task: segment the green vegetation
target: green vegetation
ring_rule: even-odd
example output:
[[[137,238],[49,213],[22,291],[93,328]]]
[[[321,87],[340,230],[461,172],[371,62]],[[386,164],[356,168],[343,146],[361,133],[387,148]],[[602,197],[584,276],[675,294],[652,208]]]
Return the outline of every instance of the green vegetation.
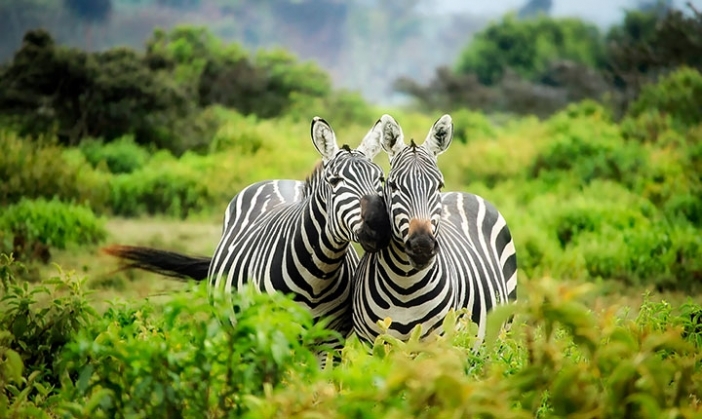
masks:
[[[610,307],[594,313],[582,302],[591,298],[592,287],[575,288],[549,280],[523,284],[530,298],[492,314],[486,345],[477,352],[471,351],[475,326],[461,317],[449,316],[443,326],[444,335],[421,343],[414,338],[404,344],[382,334],[370,349],[352,337],[343,351],[341,365],[319,371],[311,345],[329,334],[319,325],[312,325],[309,313],[282,295],[262,295],[247,288],[233,297],[237,323],[232,327],[227,319],[232,308],[208,300],[204,286],[194,287],[163,304],[147,302],[112,304],[100,317],[87,301],[83,282],[64,272],[31,291],[13,274],[21,267],[4,256],[0,268],[3,291],[0,348],[0,384],[0,413],[5,417],[50,417],[57,415],[71,417],[145,416],[150,417],[303,417],[461,417],[475,415],[506,418],[561,417],[577,414],[589,417],[699,417],[702,410],[702,357],[702,306],[690,302],[677,306],[646,298],[636,313],[617,312]],[[498,333],[502,318],[516,313],[516,322],[508,333]]]
[[[629,103],[636,98],[646,84],[681,66],[702,70],[702,42],[698,35],[702,29],[702,15],[695,9],[688,13],[675,9],[652,7],[645,10],[628,10],[622,22],[603,33],[594,26],[573,18],[553,18],[541,14],[523,20],[510,15],[493,22],[476,34],[473,40],[467,44],[454,64],[454,69],[438,68],[435,77],[425,86],[407,78],[399,78],[395,84],[396,90],[412,95],[421,109],[460,109],[466,107],[477,110],[549,117],[569,104],[592,98],[608,105],[618,118],[625,114]],[[684,83],[682,77],[676,84]]]
[[[0,68],[0,408],[0,417],[177,417],[540,418],[702,417],[702,140],[702,77],[694,29],[699,27],[700,15],[631,13],[604,37],[582,22],[541,17],[524,21],[508,17],[486,29],[467,49],[455,71],[444,69],[431,87],[406,85],[432,112],[371,107],[355,92],[333,89],[330,75],[280,49],[251,54],[238,43],[225,43],[204,29],[184,27],[154,32],[142,54],[124,47],[89,53],[56,45],[48,32],[30,31],[12,63]],[[316,114],[330,121],[341,142],[355,146],[383,111],[397,118],[409,138],[421,139],[441,111],[452,113],[457,141],[439,159],[447,189],[474,192],[493,202],[509,222],[518,252],[519,303],[491,312],[486,343],[473,351],[475,326],[459,315],[447,317],[442,336],[402,343],[384,335],[368,348],[351,336],[339,362],[320,371],[313,350],[329,333],[298,305],[283,295],[262,295],[247,288],[234,296],[234,307],[209,299],[204,285],[178,283],[131,271],[116,271],[115,262],[95,249],[104,242],[152,246],[190,253],[211,254],[221,231],[222,211],[235,193],[257,180],[276,178],[305,179],[317,161],[309,137],[309,120]],[[385,13],[373,17],[391,32],[413,31],[412,15],[399,10],[391,26]],[[582,80],[579,71],[613,75],[579,91],[562,80]],[[196,10],[200,1],[158,1],[180,10]],[[553,103],[545,100],[554,90],[533,94],[536,85],[568,91]],[[513,314],[516,321],[507,333],[496,327]],[[54,274],[51,260],[72,271]],[[675,38],[686,50],[665,50]],[[87,25],[112,9],[84,17]],[[501,46],[510,42],[525,46],[517,50]],[[0,9],[16,10],[0,0]]]

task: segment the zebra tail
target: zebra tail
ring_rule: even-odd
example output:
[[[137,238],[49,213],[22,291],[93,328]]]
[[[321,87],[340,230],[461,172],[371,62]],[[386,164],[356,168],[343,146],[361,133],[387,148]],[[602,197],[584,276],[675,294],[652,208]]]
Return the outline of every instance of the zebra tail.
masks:
[[[190,279],[201,281],[207,279],[211,258],[207,257],[194,257],[170,251],[140,246],[111,245],[101,249],[101,252],[121,259],[122,267],[120,270],[131,269],[135,268],[175,278]]]

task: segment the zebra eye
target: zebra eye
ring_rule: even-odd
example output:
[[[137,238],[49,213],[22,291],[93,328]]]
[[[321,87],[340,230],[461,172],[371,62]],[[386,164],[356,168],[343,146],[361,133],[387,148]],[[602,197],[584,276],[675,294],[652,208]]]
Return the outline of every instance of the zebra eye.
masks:
[[[328,178],[328,181],[332,187],[334,187],[336,186],[343,180],[342,177],[338,176],[332,176]]]
[[[441,191],[444,187],[445,186],[443,181],[440,181],[438,186],[438,190]]]
[[[388,186],[392,189],[396,189],[397,187],[396,183],[393,181],[388,180],[387,183]]]

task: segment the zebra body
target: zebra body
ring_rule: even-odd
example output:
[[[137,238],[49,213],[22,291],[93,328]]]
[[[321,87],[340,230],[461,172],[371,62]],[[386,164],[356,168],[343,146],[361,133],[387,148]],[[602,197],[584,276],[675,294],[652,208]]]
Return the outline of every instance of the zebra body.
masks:
[[[350,306],[350,293],[351,281],[359,260],[357,253],[350,243],[357,240],[362,227],[360,201],[363,197],[381,193],[383,173],[371,160],[380,149],[378,123],[366,136],[357,150],[337,146],[335,136],[330,126],[320,119],[314,119],[312,127],[312,139],[323,160],[306,181],[280,180],[261,182],[248,186],[233,198],[226,210],[222,236],[213,256],[208,272],[211,293],[223,292],[227,297],[250,280],[262,292],[279,292],[292,294],[295,300],[310,310],[315,319],[328,318],[328,327],[345,335],[351,331]]]
[[[382,331],[377,321],[387,318],[392,320],[387,332],[397,338],[406,340],[415,326],[421,325],[423,338],[439,327],[449,310],[467,308],[479,328],[478,338],[484,337],[487,313],[494,307],[516,299],[517,271],[514,243],[504,218],[491,203],[474,194],[454,192],[441,193],[443,177],[437,165],[436,156],[445,150],[450,143],[453,129],[450,117],[446,115],[435,123],[422,146],[404,144],[401,127],[386,114],[381,120],[384,125],[383,147],[390,155],[391,167],[384,189],[384,197],[392,232],[390,245],[376,253],[366,253],[361,260],[354,282],[353,309],[353,329],[362,340],[373,341]]]
[[[252,282],[260,292],[292,294],[295,300],[310,310],[315,319],[328,318],[328,327],[345,337],[351,330],[351,283],[359,258],[350,242],[357,241],[367,250],[375,251],[389,238],[369,229],[363,219],[362,202],[376,202],[382,189],[383,170],[371,160],[380,150],[380,120],[375,124],[356,149],[337,145],[336,137],[330,125],[321,118],[314,117],[311,127],[312,142],[323,158],[306,181],[276,180],[258,182],[243,189],[231,200],[224,214],[222,235],[213,256],[209,258],[198,258],[156,249],[127,246],[111,246],[104,251],[128,261],[128,266],[177,277],[187,276],[197,280],[209,280],[210,295],[228,298],[245,283]]]

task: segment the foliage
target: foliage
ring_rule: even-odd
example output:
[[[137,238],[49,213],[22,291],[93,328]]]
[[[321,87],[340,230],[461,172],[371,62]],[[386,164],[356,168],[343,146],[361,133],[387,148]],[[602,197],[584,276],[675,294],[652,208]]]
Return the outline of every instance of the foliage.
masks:
[[[247,410],[247,398],[278,387],[290,374],[313,373],[317,366],[317,361],[310,347],[330,335],[319,325],[314,325],[310,314],[296,303],[280,295],[270,296],[246,287],[236,294],[233,301],[236,323],[233,327],[227,324],[231,307],[221,302],[212,306],[208,301],[204,287],[200,286],[190,295],[184,294],[167,303],[162,312],[154,316],[149,305],[133,308],[114,306],[108,310],[103,321],[82,333],[75,342],[69,345],[65,354],[68,371],[74,371],[82,378],[76,383],[65,383],[62,394],[64,400],[75,402],[66,403],[63,408],[77,416],[104,414],[108,416],[138,414],[153,417],[193,417],[205,414],[209,416],[238,415]],[[91,400],[86,405],[82,400]]]
[[[328,417],[455,417],[482,416],[510,418],[583,416],[590,417],[698,417],[702,409],[701,306],[691,301],[675,305],[646,296],[633,312],[627,306],[587,309],[600,290],[590,285],[563,284],[550,279],[524,282],[525,297],[514,305],[502,307],[489,315],[486,341],[474,350],[476,327],[461,312],[448,315],[441,332],[419,342],[419,330],[405,343],[383,334],[369,348],[352,336],[343,349],[340,363],[320,371],[312,347],[331,336],[300,305],[281,295],[261,294],[248,287],[231,297],[232,304],[220,299],[210,301],[203,285],[192,288],[161,305],[147,301],[111,304],[100,318],[89,304],[81,282],[64,273],[34,289],[20,284],[15,275],[18,265],[5,256],[0,264],[3,295],[0,319],[4,331],[0,346],[0,382],[0,414],[7,415],[105,417],[132,415],[154,417]],[[47,306],[40,300],[64,289],[69,292]],[[501,330],[502,321],[513,314],[516,318],[509,332]]]
[[[126,134],[134,133],[139,143],[154,143],[162,147],[170,146],[177,150],[179,144],[168,144],[175,141],[171,137],[184,141],[175,128],[179,128],[179,120],[188,116],[189,108],[184,93],[165,77],[160,76],[150,70],[144,59],[131,49],[115,48],[104,52],[88,53],[55,45],[54,41],[49,34],[41,30],[29,31],[25,36],[23,46],[16,54],[11,64],[0,79],[0,109],[6,114],[15,115],[21,119],[24,132],[35,134],[47,133],[50,128],[55,126],[59,137],[65,144],[77,144],[82,137],[101,137],[108,141]]]
[[[403,343],[381,336],[376,341],[371,354],[355,342],[347,344],[344,364],[311,383],[302,377],[257,403],[258,409],[251,412],[250,417],[420,417],[469,417],[476,416],[511,418],[584,416],[589,417],[660,417],[669,412],[685,417],[696,417],[699,413],[699,401],[694,397],[700,386],[700,366],[695,339],[683,338],[684,330],[690,326],[689,317],[664,302],[645,301],[638,316],[634,318],[615,317],[613,311],[593,314],[579,300],[587,290],[562,286],[547,280],[530,286],[529,299],[492,315],[488,344],[478,353],[470,353],[470,328],[462,321],[448,321],[444,324],[445,336],[426,342],[411,341]],[[509,334],[497,335],[501,320],[512,310],[518,313],[518,321]]]
[[[30,287],[28,283],[19,281],[15,271],[24,268],[5,254],[0,254],[0,318],[0,358],[9,362],[0,364],[0,417],[49,417],[43,409],[58,403],[57,390],[62,372],[61,365],[63,348],[73,339],[78,331],[85,328],[97,319],[97,314],[86,298],[88,294],[84,289],[84,281],[59,271],[58,275],[44,281],[40,286]]]
[[[603,65],[604,49],[600,34],[596,27],[586,24],[582,20],[568,18],[562,19],[551,18],[541,15],[533,19],[519,20],[508,14],[501,21],[492,23],[475,37],[458,59],[456,69],[459,74],[476,74],[480,82],[485,85],[495,85],[503,76],[505,69],[510,68],[525,79],[533,81],[543,73],[551,62],[562,60],[571,60],[577,63],[597,68]]]
[[[660,79],[658,83],[645,85],[642,89],[639,96],[630,106],[627,114],[635,118],[645,112],[655,111],[671,120],[671,123],[684,129],[694,127],[702,122],[702,74],[697,70],[690,68],[681,68],[667,76]]]
[[[130,173],[143,167],[148,161],[150,157],[149,151],[135,143],[133,136],[125,136],[106,144],[97,140],[88,140],[84,141],[80,144],[80,148],[86,159],[94,168],[103,163],[111,173],[117,174],[122,173]]]
[[[24,198],[17,203],[6,207],[0,216],[0,231],[4,231],[13,236],[14,246],[18,252],[35,248],[36,243],[53,248],[64,249],[70,246],[82,246],[99,243],[106,238],[107,234],[104,224],[104,220],[96,217],[90,208],[82,205],[67,204],[55,199],[48,201],[42,198],[31,200]]]
[[[106,143],[98,139],[86,139],[80,143],[79,148],[82,155],[91,166],[96,169],[100,168],[114,174],[129,173],[141,168],[149,161],[151,155],[148,149],[135,143],[132,135],[119,138],[111,142]]]
[[[647,11],[632,10],[627,12],[622,24],[611,29],[607,35],[608,45],[607,57],[609,70],[613,78],[614,85],[620,93],[623,112],[631,101],[635,99],[644,85],[677,68],[686,66],[700,70],[702,66],[701,56],[702,44],[699,34],[702,29],[702,15],[689,4],[692,13],[686,13],[682,10],[670,8],[654,8]]]
[[[110,194],[109,203],[113,214],[123,216],[133,216],[141,214],[159,214],[164,213],[172,216],[184,218],[194,211],[200,211],[213,203],[209,185],[203,179],[203,172],[184,162],[188,160],[187,154],[180,161],[164,154],[162,158],[154,157],[149,166],[140,169],[127,174],[120,174],[113,177],[110,182]]]
[[[233,108],[244,114],[255,114],[260,117],[271,117],[280,115],[289,107],[291,95],[296,94],[324,97],[330,93],[331,87],[329,76],[317,66],[310,62],[299,62],[295,56],[284,50],[264,50],[251,57],[238,43],[224,44],[203,27],[175,27],[171,32],[155,31],[153,38],[147,41],[147,59],[157,69],[171,69],[176,78],[195,96],[201,107],[217,104]]]
[[[104,183],[98,178],[93,176],[91,168],[82,160],[70,160],[59,145],[50,138],[33,139],[19,136],[15,133],[0,129],[0,147],[3,151],[0,155],[0,176],[3,180],[0,184],[0,207],[18,202],[23,198],[44,198],[51,199],[55,197],[69,201],[74,200],[81,203],[89,202],[95,207],[101,207],[103,200],[103,191]]]
[[[610,28],[606,34],[602,34],[594,27],[576,19],[555,19],[544,15],[522,20],[508,15],[479,32],[464,49],[453,70],[443,67],[437,68],[434,78],[424,86],[408,77],[396,79],[394,90],[413,96],[422,108],[431,110],[469,108],[492,112],[508,112],[546,117],[558,112],[568,104],[586,99],[595,99],[611,107],[618,118],[625,114],[629,104],[636,99],[644,85],[680,67],[700,68],[702,15],[694,9],[689,13],[676,9],[664,7],[627,11],[622,22]]]
[[[563,171],[570,171],[585,184],[595,179],[610,179],[626,185],[633,185],[645,165],[645,155],[638,145],[624,142],[617,126],[608,121],[606,114],[601,111],[590,116],[573,118],[565,115],[573,113],[577,106],[572,106],[549,121],[549,134],[553,139],[550,145],[537,158],[531,170],[534,177],[547,176],[561,177]]]

